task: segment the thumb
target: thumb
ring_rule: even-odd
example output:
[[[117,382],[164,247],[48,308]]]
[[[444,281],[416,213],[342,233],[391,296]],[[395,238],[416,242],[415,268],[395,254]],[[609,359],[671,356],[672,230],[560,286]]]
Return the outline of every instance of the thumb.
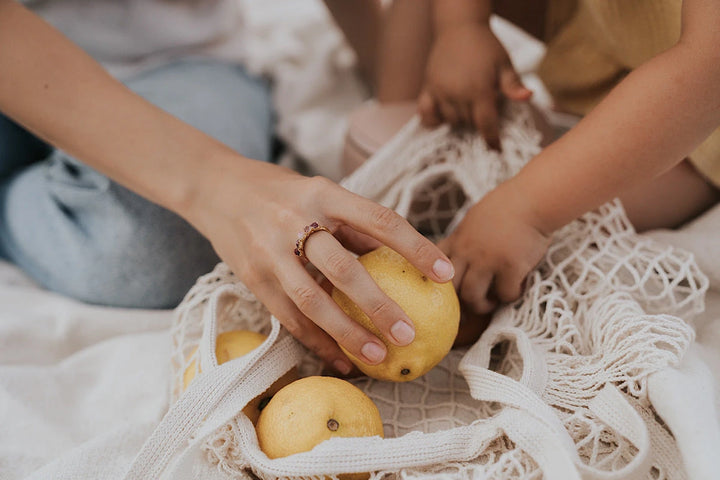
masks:
[[[532,95],[532,91],[524,86],[519,76],[510,62],[506,63],[508,64],[502,66],[499,77],[499,82],[500,90],[504,96],[511,100],[518,101],[527,101]]]

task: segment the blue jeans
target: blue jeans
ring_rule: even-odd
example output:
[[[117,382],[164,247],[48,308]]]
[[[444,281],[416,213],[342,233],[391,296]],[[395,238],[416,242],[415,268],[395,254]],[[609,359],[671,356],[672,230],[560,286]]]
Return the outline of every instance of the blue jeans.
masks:
[[[46,288],[86,302],[111,306],[146,308],[170,308],[175,306],[199,276],[211,270],[219,260],[210,243],[179,216],[135,194],[63,152],[52,148],[0,114],[0,257],[13,262]],[[263,81],[247,74],[241,67],[204,59],[179,61],[141,74],[125,82],[128,87],[154,104],[224,143],[243,155],[259,160],[269,161],[271,155],[272,111],[268,87]]]

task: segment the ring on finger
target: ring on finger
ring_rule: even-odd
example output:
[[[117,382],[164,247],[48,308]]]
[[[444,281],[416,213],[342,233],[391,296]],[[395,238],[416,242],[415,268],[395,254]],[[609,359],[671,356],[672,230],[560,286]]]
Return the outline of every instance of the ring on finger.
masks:
[[[321,225],[317,222],[312,222],[312,223],[304,227],[303,231],[298,233],[298,237],[295,245],[294,254],[302,259],[307,260],[304,249],[306,242],[311,235],[318,232],[323,231],[332,234],[332,233],[328,227]]]

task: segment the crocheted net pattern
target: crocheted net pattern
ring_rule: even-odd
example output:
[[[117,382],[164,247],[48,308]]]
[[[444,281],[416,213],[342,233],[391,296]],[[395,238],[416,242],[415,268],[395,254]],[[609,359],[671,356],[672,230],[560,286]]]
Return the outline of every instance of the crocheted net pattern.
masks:
[[[677,365],[695,336],[690,321],[701,310],[708,283],[690,254],[636,235],[619,202],[615,200],[586,215],[557,232],[543,261],[528,279],[525,293],[519,300],[497,312],[482,338],[493,343],[489,369],[519,381],[524,377],[537,379],[536,396],[550,407],[572,439],[581,462],[592,471],[604,473],[619,472],[638,454],[638,447],[594,414],[588,404],[605,385],[614,385],[644,421],[651,441],[650,462],[640,478],[667,480],[686,478],[673,437],[655,413],[646,393],[646,378],[659,369]],[[502,118],[502,153],[489,150],[483,140],[476,135],[454,133],[444,128],[426,132],[413,121],[379,153],[343,182],[344,187],[395,209],[424,234],[437,240],[453,230],[470,206],[503,181],[511,177],[540,150],[540,137],[527,106],[510,105]],[[410,448],[415,434],[443,431],[490,420],[509,406],[473,398],[467,380],[458,367],[467,350],[453,350],[434,370],[410,383],[390,383],[362,377],[351,381],[371,397],[383,417],[386,438],[406,438]],[[372,472],[371,479],[541,479],[544,473],[535,460],[500,430],[485,440],[481,455],[469,461],[448,460],[419,468],[398,464],[396,469]],[[174,401],[182,394],[183,372],[197,357],[191,354],[201,337],[204,305],[219,285],[240,283],[225,264],[219,264],[214,271],[199,279],[174,314],[171,395]],[[247,424],[235,419],[219,430],[205,444],[205,459],[234,478],[267,478],[244,455],[237,435]],[[218,331],[249,329],[268,333],[270,313],[240,284],[242,293],[218,315]],[[543,368],[528,369],[509,330],[527,338],[544,360]],[[300,366],[301,375],[320,374],[322,365],[309,353]],[[294,478],[317,478],[299,474]]]

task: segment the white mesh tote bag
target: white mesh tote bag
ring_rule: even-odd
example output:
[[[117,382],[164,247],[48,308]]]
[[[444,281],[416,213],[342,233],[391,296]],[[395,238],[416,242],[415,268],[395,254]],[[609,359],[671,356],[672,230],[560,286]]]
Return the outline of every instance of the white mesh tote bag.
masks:
[[[472,348],[452,351],[435,369],[415,381],[395,384],[362,377],[352,381],[374,400],[383,418],[386,438],[334,438],[310,451],[271,461],[260,451],[253,425],[241,411],[244,406],[295,365],[303,375],[319,374],[321,364],[289,335],[223,263],[198,281],[174,314],[171,388],[172,406],[131,467],[127,479],[263,478],[333,478],[347,472],[371,472],[371,479],[523,479],[671,480],[688,478],[678,446],[670,428],[656,412],[648,394],[648,377],[679,366],[695,336],[690,321],[701,310],[708,283],[689,254],[636,235],[619,202],[612,202],[557,231],[544,260],[530,276],[523,297],[498,311],[490,326]],[[395,209],[426,235],[438,239],[454,228],[470,205],[521,168],[540,148],[540,137],[527,106],[509,105],[504,113],[501,131],[502,153],[490,151],[479,136],[454,133],[445,128],[426,131],[415,118],[383,149],[343,182],[345,187]],[[265,343],[250,354],[218,366],[214,353],[216,334],[233,329],[252,329],[269,335]],[[183,394],[183,373],[194,360],[202,371]]]

